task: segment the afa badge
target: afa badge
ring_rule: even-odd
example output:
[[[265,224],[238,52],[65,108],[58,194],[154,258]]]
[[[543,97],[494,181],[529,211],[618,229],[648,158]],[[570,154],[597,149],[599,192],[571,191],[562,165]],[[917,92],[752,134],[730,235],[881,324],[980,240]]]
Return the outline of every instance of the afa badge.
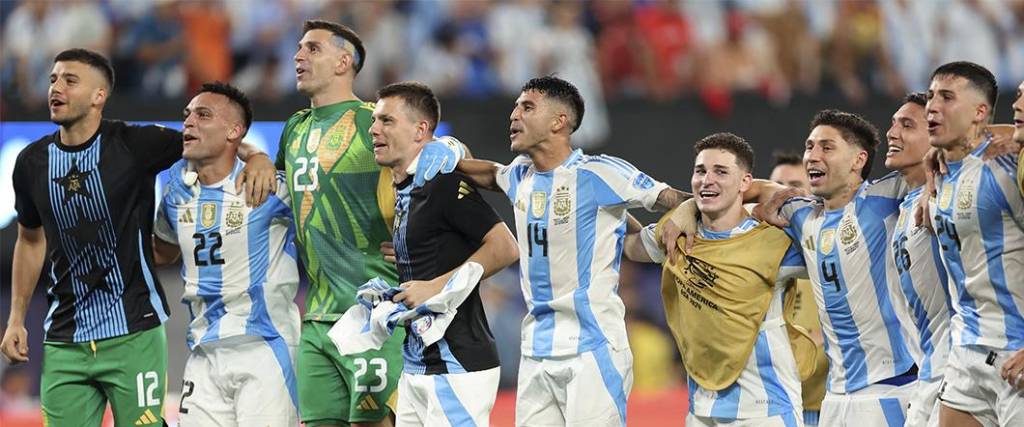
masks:
[[[844,221],[840,229],[840,240],[843,245],[847,246],[853,243],[856,239],[858,235],[858,231],[856,225],[851,221]]]
[[[547,196],[545,192],[541,191],[536,191],[531,193],[531,213],[535,218],[539,218],[543,217],[547,207]]]
[[[558,188],[555,193],[553,200],[553,213],[558,217],[569,215],[572,209],[572,203],[568,188],[564,186]]]
[[[966,210],[970,208],[972,204],[973,200],[973,193],[969,190],[963,189],[957,193],[957,210]]]
[[[939,207],[942,209],[949,209],[951,205],[953,189],[951,184],[944,184],[941,193],[939,197]]]
[[[821,231],[819,238],[819,245],[820,249],[823,254],[830,254],[833,250],[834,246],[835,228],[830,228]]]
[[[201,223],[203,227],[208,228],[212,227],[216,224],[217,210],[217,205],[214,203],[203,203],[201,207]]]

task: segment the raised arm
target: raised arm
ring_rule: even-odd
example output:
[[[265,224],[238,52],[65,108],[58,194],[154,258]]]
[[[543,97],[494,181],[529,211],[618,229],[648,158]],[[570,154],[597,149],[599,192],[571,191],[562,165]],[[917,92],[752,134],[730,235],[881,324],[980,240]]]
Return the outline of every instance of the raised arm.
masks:
[[[692,198],[692,194],[669,187],[664,189],[659,193],[657,201],[655,205],[655,210],[662,212],[665,212],[675,208],[688,199]]]
[[[497,184],[498,171],[503,165],[491,161],[476,159],[464,159],[458,162],[457,169],[461,172],[468,176],[475,186],[492,191],[502,191]]]
[[[28,361],[28,349],[27,330],[24,325],[26,312],[40,275],[45,257],[46,239],[44,231],[42,227],[29,228],[19,224],[18,234],[13,255],[11,308],[7,325],[0,349],[5,357],[15,364]]]

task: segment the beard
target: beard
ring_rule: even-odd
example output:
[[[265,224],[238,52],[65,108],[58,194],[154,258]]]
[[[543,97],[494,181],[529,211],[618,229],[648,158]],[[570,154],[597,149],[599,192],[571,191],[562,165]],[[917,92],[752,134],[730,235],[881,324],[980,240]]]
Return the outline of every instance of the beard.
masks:
[[[63,116],[64,117],[54,118],[51,114],[51,121],[56,124],[67,129],[80,121],[87,115],[87,111],[83,111],[71,110],[69,108]]]

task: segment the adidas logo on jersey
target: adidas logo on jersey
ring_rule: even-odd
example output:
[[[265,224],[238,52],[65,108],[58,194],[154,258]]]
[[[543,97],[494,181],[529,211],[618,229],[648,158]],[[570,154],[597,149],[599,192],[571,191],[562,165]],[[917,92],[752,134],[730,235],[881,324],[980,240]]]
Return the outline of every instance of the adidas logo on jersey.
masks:
[[[372,396],[367,395],[362,398],[359,403],[357,407],[361,410],[366,411],[374,411],[379,410],[379,405],[375,401]]]
[[[459,186],[457,199],[461,199],[474,191],[472,186],[471,186],[464,181],[460,181]]]
[[[138,426],[145,425],[149,425],[157,423],[161,421],[152,413],[150,409],[146,409],[144,413],[140,416],[138,420],[135,421],[134,425]]]
[[[183,214],[179,217],[178,221],[179,223],[190,224],[194,224],[194,216],[192,212],[192,209],[186,209]]]

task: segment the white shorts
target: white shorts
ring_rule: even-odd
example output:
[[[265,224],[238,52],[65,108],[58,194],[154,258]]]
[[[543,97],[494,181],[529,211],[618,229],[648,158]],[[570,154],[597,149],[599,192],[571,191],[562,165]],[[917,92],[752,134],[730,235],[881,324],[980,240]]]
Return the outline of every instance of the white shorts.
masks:
[[[709,417],[702,417],[698,416],[688,412],[684,426],[688,427],[713,427],[717,426],[740,427],[803,427],[802,412],[791,412],[767,417],[736,419],[728,419]]]
[[[396,415],[396,427],[426,426],[462,426],[466,425],[487,426],[496,397],[500,376],[500,368],[496,367],[486,370],[466,373],[426,375],[403,373],[399,382]]]
[[[905,425],[908,427],[933,427],[938,426],[938,416],[939,406],[938,395],[942,382],[942,377],[925,380],[918,380],[918,384],[910,403],[907,413],[907,417]]]
[[[532,427],[541,426],[584,426],[588,427],[625,426],[627,398],[632,386],[632,354],[629,348],[615,351],[608,344],[593,351],[565,357],[537,358],[522,356],[518,379],[516,413],[516,425]]]
[[[906,411],[917,387],[917,380],[900,386],[881,384],[874,384],[851,393],[841,394],[827,392],[821,406],[819,425],[823,426],[836,427],[864,427],[868,426],[893,427],[900,427],[904,425],[906,418]]]
[[[181,403],[179,411],[179,424],[183,426],[294,426],[298,424],[297,399],[294,364],[296,346],[288,346],[283,339],[264,340],[256,337],[239,337],[197,346],[188,357],[185,368]]]
[[[943,406],[972,414],[974,418],[986,426],[1024,426],[1024,392],[1017,390],[1001,377],[1001,370],[1004,362],[1015,351],[994,351],[978,346],[963,346],[953,345],[947,365],[943,384],[940,389],[939,398]]]

